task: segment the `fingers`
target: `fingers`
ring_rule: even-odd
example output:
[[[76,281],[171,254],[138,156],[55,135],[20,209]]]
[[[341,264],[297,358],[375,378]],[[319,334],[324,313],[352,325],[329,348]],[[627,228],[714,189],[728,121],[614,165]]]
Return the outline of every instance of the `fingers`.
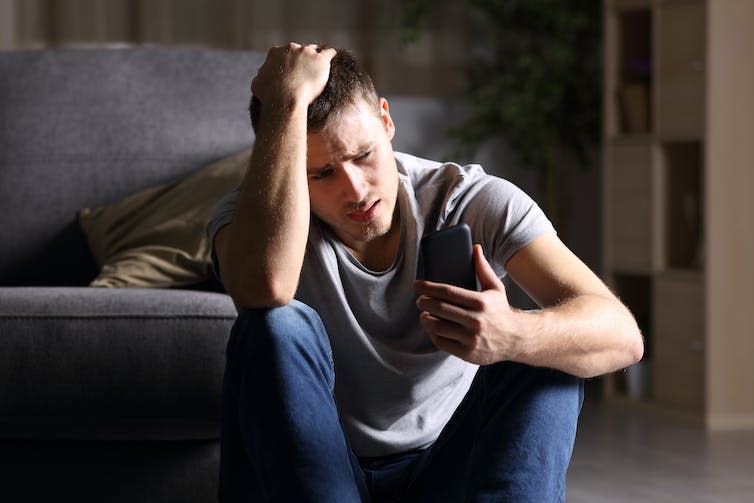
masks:
[[[429,338],[436,347],[450,354],[466,359],[469,349],[469,336],[459,335],[456,331],[438,325],[448,325],[450,323],[433,317],[427,313],[422,314],[421,322]],[[435,325],[439,326],[436,330]]]
[[[425,312],[434,316],[463,326],[474,327],[476,324],[475,315],[477,311],[464,307],[462,307],[455,303],[445,302],[429,296],[423,295],[417,298],[416,304],[420,311]]]
[[[476,274],[482,290],[497,289],[504,289],[503,285],[496,273],[485,257],[481,245],[477,244],[473,246],[473,260]]]
[[[477,292],[448,284],[431,282],[424,280],[418,280],[414,282],[414,290],[420,297],[425,296],[459,306],[474,309],[480,308],[478,301],[478,297]]]
[[[299,51],[303,50],[308,52],[312,52],[319,53],[325,55],[332,55],[336,54],[335,49],[320,45],[321,44],[300,44],[295,42],[291,42],[285,46],[281,46],[273,49],[282,49],[286,52]]]
[[[479,336],[470,331],[465,327],[456,324],[449,321],[437,318],[425,312],[421,314],[420,322],[429,338],[436,347],[441,350],[467,361],[474,363],[482,363],[484,360],[477,355],[480,340]]]
[[[427,332],[429,334],[440,337],[454,340],[460,343],[467,343],[470,338],[474,335],[473,330],[463,324],[459,323],[443,318],[436,316],[425,311],[420,314],[420,323]]]
[[[330,63],[336,54],[335,50],[331,48],[323,48],[314,44],[300,44],[292,42],[284,46],[271,47],[265,60],[251,84],[252,94],[265,104],[272,104],[277,109],[285,109],[294,104],[308,105],[322,92],[328,80],[330,71]]]

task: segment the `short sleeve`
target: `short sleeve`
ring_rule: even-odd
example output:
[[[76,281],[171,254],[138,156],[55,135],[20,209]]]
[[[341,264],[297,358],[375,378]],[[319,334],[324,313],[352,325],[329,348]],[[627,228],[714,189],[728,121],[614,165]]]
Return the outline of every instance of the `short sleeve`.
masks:
[[[240,193],[240,188],[236,188],[221,199],[214,208],[207,224],[206,232],[211,251],[212,268],[215,275],[218,279],[220,278],[219,265],[214,247],[214,238],[221,228],[230,223],[233,219],[237,200]]]

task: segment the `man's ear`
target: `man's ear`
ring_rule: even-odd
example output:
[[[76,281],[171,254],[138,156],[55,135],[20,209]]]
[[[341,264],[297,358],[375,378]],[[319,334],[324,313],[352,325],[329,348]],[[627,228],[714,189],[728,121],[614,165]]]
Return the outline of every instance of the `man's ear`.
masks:
[[[385,98],[379,98],[379,102],[378,104],[379,108],[380,118],[387,133],[389,139],[392,140],[395,134],[395,126],[392,118],[389,111],[389,104]]]

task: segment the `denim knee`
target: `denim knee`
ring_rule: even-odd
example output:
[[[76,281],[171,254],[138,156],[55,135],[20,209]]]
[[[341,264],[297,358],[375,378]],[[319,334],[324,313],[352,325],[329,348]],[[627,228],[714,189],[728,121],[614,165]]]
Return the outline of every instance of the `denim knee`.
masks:
[[[581,380],[557,371],[510,362],[502,362],[480,368],[469,392],[451,420],[418,466],[408,490],[408,501],[426,502],[443,501],[454,502],[471,501],[562,502],[565,495],[565,478],[575,436],[575,432],[583,395]]]
[[[304,304],[295,301],[285,306],[271,309],[241,309],[228,345],[228,358],[224,383],[221,476],[221,493],[230,501],[330,501],[357,502],[363,485],[363,476],[355,469],[339,419],[333,391],[335,378],[330,343],[323,325],[316,312]]]
[[[518,364],[508,364],[503,372],[507,375],[507,386],[496,388],[502,374],[491,368],[487,377],[488,390],[492,392],[487,398],[487,415],[495,425],[490,424],[488,434],[508,439],[495,448],[492,443],[479,450],[486,451],[489,459],[505,454],[506,462],[501,463],[498,473],[487,477],[482,476],[475,483],[492,487],[506,487],[508,501],[564,501],[566,474],[574,444],[578,420],[583,400],[583,381],[576,377],[551,369],[530,367]]]
[[[264,360],[268,365],[278,361],[287,366],[296,363],[318,368],[326,375],[328,384],[333,385],[334,381],[332,349],[326,331],[319,315],[309,306],[294,299],[291,303],[281,307],[258,309],[240,309],[238,318],[233,328],[231,339],[241,339],[228,344],[229,358],[232,352],[241,352],[257,361]]]

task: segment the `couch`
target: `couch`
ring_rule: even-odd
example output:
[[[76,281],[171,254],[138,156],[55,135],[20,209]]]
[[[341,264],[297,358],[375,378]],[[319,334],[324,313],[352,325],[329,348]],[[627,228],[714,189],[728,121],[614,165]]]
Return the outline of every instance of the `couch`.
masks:
[[[135,502],[212,501],[216,498],[219,452],[218,412],[226,341],[237,311],[212,276],[196,277],[194,284],[157,284],[155,288],[92,288],[103,269],[96,245],[78,223],[84,209],[110,204],[153,187],[171,187],[215,162],[248,148],[253,140],[248,118],[249,81],[263,60],[263,53],[185,48],[144,47],[113,49],[59,49],[0,52],[0,214],[3,236],[0,240],[0,499],[7,501]],[[449,151],[442,133],[458,111],[430,99],[394,97],[391,110],[398,127],[395,148],[435,158]]]
[[[218,411],[226,340],[236,314],[232,300],[211,280],[175,288],[88,288],[99,269],[78,223],[79,209],[105,204],[149,187],[177,180],[214,161],[249,147],[252,140],[246,108],[249,97],[249,81],[264,56],[258,53],[153,47],[116,50],[43,50],[0,53],[0,216],[4,236],[0,239],[0,498],[4,501],[150,501],[213,501],[216,497],[219,451]]]

